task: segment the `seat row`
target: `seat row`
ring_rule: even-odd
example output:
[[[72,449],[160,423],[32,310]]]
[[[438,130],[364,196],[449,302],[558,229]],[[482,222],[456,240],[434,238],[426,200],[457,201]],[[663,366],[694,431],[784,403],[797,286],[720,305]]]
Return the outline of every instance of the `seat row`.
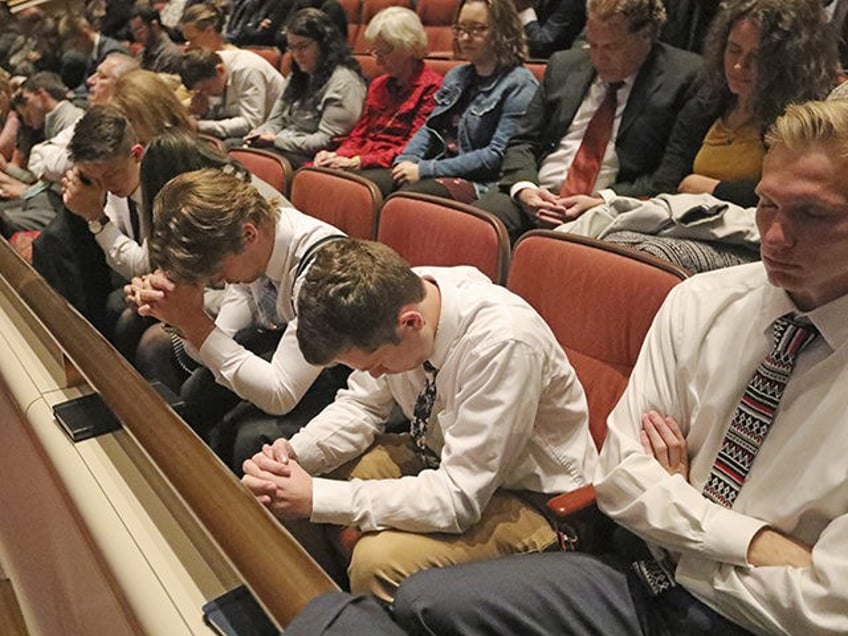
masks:
[[[511,251],[506,228],[492,213],[455,201],[418,193],[396,192],[384,201],[376,184],[356,174],[327,168],[303,167],[292,175],[284,159],[271,152],[242,148],[229,151],[248,168],[286,194],[290,182],[289,197],[293,206],[340,229],[352,237],[378,240],[392,247],[412,265],[448,266],[471,265],[524,298],[545,320],[567,354],[587,394],[591,436],[599,450],[605,437],[607,416],[623,392],[652,319],[671,288],[690,274],[674,264],[617,244],[549,230],[534,230],[522,236]],[[548,505],[555,517],[572,520],[593,507],[594,492],[592,485],[550,499]]]

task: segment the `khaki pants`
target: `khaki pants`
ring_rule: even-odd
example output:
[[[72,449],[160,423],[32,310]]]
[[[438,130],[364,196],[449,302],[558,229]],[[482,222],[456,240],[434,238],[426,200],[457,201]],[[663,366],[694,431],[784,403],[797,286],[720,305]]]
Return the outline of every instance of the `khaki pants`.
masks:
[[[363,534],[353,549],[347,571],[352,593],[370,593],[386,601],[391,601],[397,588],[403,579],[419,570],[491,559],[510,554],[543,551],[556,543],[556,533],[545,517],[515,494],[501,490],[495,493],[479,522],[460,535],[441,533],[420,534],[396,530],[387,530]],[[394,479],[418,473],[422,467],[413,449],[409,435],[379,435],[369,451],[333,472],[330,477],[341,479]],[[323,535],[325,541],[333,541],[333,533],[317,532],[314,524],[309,538],[301,537],[306,524],[297,524],[297,529],[291,528],[309,551],[321,562],[320,554],[327,549],[315,545],[316,534]]]

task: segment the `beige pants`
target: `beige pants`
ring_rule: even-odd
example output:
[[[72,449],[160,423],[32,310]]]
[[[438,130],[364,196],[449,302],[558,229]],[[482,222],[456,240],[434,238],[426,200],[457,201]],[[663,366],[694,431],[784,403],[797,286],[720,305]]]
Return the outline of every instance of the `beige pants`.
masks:
[[[387,530],[363,534],[353,549],[347,572],[352,593],[371,593],[384,600],[391,601],[398,586],[403,579],[419,570],[496,558],[509,554],[544,551],[556,542],[556,534],[545,517],[513,493],[497,491],[484,511],[479,522],[460,535],[441,533],[420,534],[395,530]],[[330,477],[341,479],[394,479],[418,473],[423,468],[413,449],[409,435],[379,435],[370,451],[333,472]]]

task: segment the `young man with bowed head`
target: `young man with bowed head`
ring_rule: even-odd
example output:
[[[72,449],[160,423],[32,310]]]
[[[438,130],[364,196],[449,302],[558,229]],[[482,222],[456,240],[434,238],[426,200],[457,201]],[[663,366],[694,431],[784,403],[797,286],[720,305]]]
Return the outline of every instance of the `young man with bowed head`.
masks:
[[[298,342],[306,360],[318,365],[338,362],[354,368],[345,391],[291,440],[279,439],[245,463],[243,483],[318,556],[322,536],[337,539],[352,552],[347,572],[353,592],[369,592],[388,602],[404,577],[425,568],[492,558],[506,554],[544,551],[556,543],[556,531],[530,501],[586,484],[596,465],[596,451],[589,433],[586,398],[574,371],[547,324],[526,302],[470,267],[412,269],[393,250],[379,243],[349,240],[324,247],[306,273],[298,297]],[[411,423],[409,434],[387,434],[385,426],[396,406]]]
[[[149,241],[150,263],[159,270],[135,279],[125,289],[129,300],[139,306],[139,313],[157,318],[182,336],[187,352],[209,370],[217,383],[230,391],[217,392],[204,381],[197,387],[182,386],[187,399],[187,421],[228,462],[233,454],[242,461],[262,447],[262,440],[251,446],[254,439],[271,441],[285,432],[290,435],[328,403],[345,380],[348,370],[341,368],[326,371],[304,360],[296,341],[295,289],[307,265],[328,243],[345,237],[334,227],[298,211],[278,199],[270,201],[238,175],[214,169],[186,172],[170,180],[160,191],[153,203],[153,230]],[[256,406],[262,413],[252,414],[246,430],[231,430],[232,437],[214,440],[211,429],[223,415],[238,405],[240,398]],[[204,310],[204,285],[227,283],[226,293],[214,322]],[[236,429],[246,421],[236,419],[232,425]],[[250,333],[244,340],[235,336],[240,332]],[[250,447],[240,458],[241,446]]]
[[[659,167],[671,129],[681,108],[689,99],[701,67],[699,56],[658,42],[658,37],[666,18],[662,0],[587,0],[586,46],[555,53],[549,60],[545,75],[504,155],[500,183],[474,204],[495,214],[504,221],[513,240],[529,228],[556,226],[584,211],[593,199],[586,195],[612,196],[608,189],[614,187],[616,195],[629,195],[636,181],[647,178]]]
[[[622,527],[641,538],[614,542],[606,559],[575,553],[509,558],[488,564],[425,573],[409,580],[396,597],[395,616],[410,633],[467,634],[499,633],[758,634],[848,634],[848,481],[846,477],[848,406],[848,224],[848,102],[838,100],[791,105],[766,136],[768,149],[757,191],[762,261],[693,277],[672,290],[653,323],[623,397],[610,416],[595,483],[599,507]]]

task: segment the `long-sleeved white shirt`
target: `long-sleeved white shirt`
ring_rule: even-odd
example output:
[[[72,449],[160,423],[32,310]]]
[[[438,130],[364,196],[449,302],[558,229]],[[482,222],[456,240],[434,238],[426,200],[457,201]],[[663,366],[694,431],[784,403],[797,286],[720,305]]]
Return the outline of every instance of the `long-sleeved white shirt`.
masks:
[[[234,341],[231,336],[240,329],[255,324],[255,310],[249,284],[229,285],[216,320],[216,327],[205,340],[195,355],[214,375],[217,381],[268,413],[283,414],[291,410],[299,401],[323,369],[306,362],[298,346],[296,336],[296,321],[292,301],[296,272],[302,258],[312,244],[328,236],[344,234],[334,227],[289,207],[282,207],[275,234],[274,246],[264,274],[274,282],[277,289],[277,315],[287,327],[270,362],[252,353]]]
[[[677,561],[675,579],[699,599],[747,629],[764,634],[848,634],[848,382],[848,295],[806,314],[822,333],[798,358],[770,430],[731,510],[709,501],[701,495],[733,413],[753,373],[772,346],[772,323],[780,316],[796,309],[785,292],[768,284],[762,263],[756,263],[696,276],[672,290],[650,330],[624,395],[608,420],[609,429],[595,482],[600,508],[649,542],[664,549]],[[686,438],[691,465],[689,480],[669,475],[652,456],[644,454],[639,439],[641,413],[651,409],[676,418]],[[812,567],[750,567],[746,560],[749,543],[762,527],[769,526],[812,547]]]
[[[392,527],[408,531],[461,533],[478,521],[496,488],[555,493],[583,486],[592,474],[598,457],[589,433],[585,395],[575,373],[549,327],[525,301],[470,267],[416,268],[415,272],[437,283],[442,299],[434,350],[428,360],[437,368],[436,399],[427,430],[427,444],[442,458],[439,466],[402,479],[345,481],[322,478],[313,479],[313,522],[354,524],[367,531]],[[290,440],[302,466],[313,475],[326,473],[366,450],[383,427],[395,403],[411,420],[415,403],[426,381],[423,368],[376,378],[357,370],[350,376],[348,389],[339,392],[337,399]]]

